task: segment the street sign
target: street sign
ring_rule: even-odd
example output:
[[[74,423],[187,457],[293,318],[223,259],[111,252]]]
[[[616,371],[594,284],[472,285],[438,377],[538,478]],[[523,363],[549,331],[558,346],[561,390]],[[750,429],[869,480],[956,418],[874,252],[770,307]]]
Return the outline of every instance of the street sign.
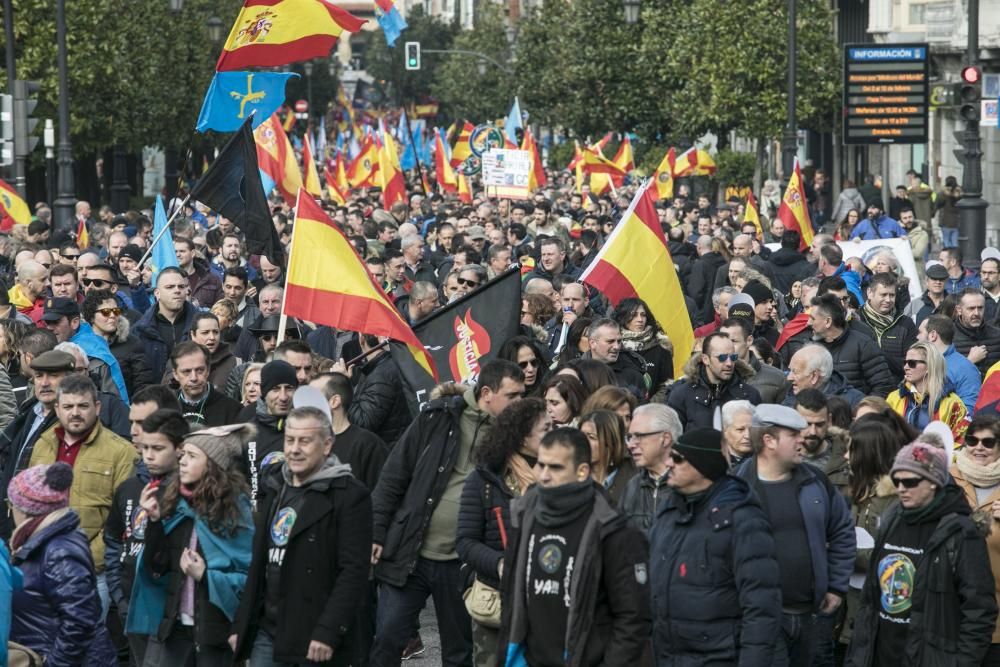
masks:
[[[929,78],[929,52],[927,43],[874,45],[852,44],[845,45],[844,94],[844,144],[915,144],[926,143],[928,138]]]
[[[295,102],[294,108],[295,112],[300,113],[304,113],[308,112],[309,106],[307,100],[301,99]]]

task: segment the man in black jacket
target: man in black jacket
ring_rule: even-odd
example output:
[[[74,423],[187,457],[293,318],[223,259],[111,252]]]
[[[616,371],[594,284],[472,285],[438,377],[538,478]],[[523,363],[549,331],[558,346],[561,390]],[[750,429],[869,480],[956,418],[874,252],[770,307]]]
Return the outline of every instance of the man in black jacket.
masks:
[[[602,488],[590,478],[591,449],[587,438],[576,428],[559,428],[545,435],[540,445],[535,470],[538,481],[511,507],[511,528],[502,567],[509,572],[501,581],[503,601],[497,664],[526,664],[535,667],[622,665],[638,664],[648,646],[650,627],[649,551],[646,536],[614,508]]]
[[[517,365],[505,360],[493,360],[482,366],[477,387],[461,395],[431,401],[408,428],[390,454],[372,498],[374,522],[372,556],[376,577],[382,585],[378,606],[378,628],[371,656],[372,667],[399,666],[403,650],[428,596],[433,596],[440,629],[443,665],[454,667],[471,664],[471,622],[459,593],[461,578],[455,543],[460,495],[466,478],[473,468],[471,453],[486,438],[498,413],[524,393],[524,374]]]
[[[614,319],[602,318],[592,323],[589,328],[590,351],[583,356],[606,363],[614,374],[618,386],[632,393],[639,401],[644,401],[649,394],[650,384],[648,376],[645,372],[645,360],[637,353],[623,349],[621,327]]]
[[[727,463],[722,453],[722,436],[717,430],[697,428],[677,439],[667,459],[668,485],[672,488],[655,520],[649,537],[654,619],[653,638],[654,654],[658,664],[711,664],[772,665],[775,639],[780,630],[782,603],[775,547],[768,519],[746,481],[727,475]]]
[[[267,470],[263,480],[250,569],[229,642],[239,660],[250,659],[252,664],[292,664],[319,663],[336,666],[360,665],[353,638],[356,610],[367,594],[371,532],[371,501],[367,490],[332,453],[334,438],[330,422],[319,408],[301,406],[288,414],[284,443],[284,462]]]
[[[799,250],[801,236],[796,230],[785,230],[781,238],[781,248],[770,255],[769,262],[772,266],[773,282],[773,287],[783,294],[789,294],[792,284],[815,274],[816,269]]]
[[[180,388],[178,397],[184,417],[196,427],[212,427],[237,423],[241,405],[213,387],[209,381],[210,365],[211,356],[207,349],[193,342],[187,341],[177,345],[172,351],[170,359],[174,377]]]
[[[348,416],[351,422],[376,434],[392,448],[412,419],[403,389],[402,375],[399,367],[388,350],[384,349],[372,353],[361,367],[346,368],[342,359],[333,367],[335,371],[349,375],[355,383],[353,399],[348,409]],[[380,345],[378,337],[368,334],[360,334],[358,338],[363,353],[371,352]]]
[[[955,311],[955,335],[953,343],[958,352],[968,357],[977,367],[983,376],[1000,358],[1000,327],[986,322],[984,318],[985,306],[985,297],[979,289],[970,287],[964,289],[957,294],[958,302]]]
[[[646,532],[650,529],[661,505],[667,496],[668,458],[672,446],[682,434],[683,429],[675,411],[662,404],[653,403],[637,407],[628,428],[627,446],[632,459],[639,471],[628,483],[619,504],[620,510],[629,520],[632,525]]]
[[[917,342],[917,328],[913,321],[904,314],[897,311],[895,306],[898,281],[893,273],[880,273],[874,275],[867,287],[867,300],[858,313],[860,319],[865,325],[884,354],[894,381],[897,385],[903,378],[903,363],[906,352],[910,346]]]
[[[248,442],[243,451],[242,466],[249,482],[251,502],[257,510],[260,480],[265,469],[284,460],[284,427],[286,418],[292,408],[293,395],[298,385],[295,368],[285,361],[275,360],[266,364],[261,371],[261,399],[242,410],[238,421],[248,421],[256,426],[256,436]]]
[[[834,369],[842,374],[849,384],[866,395],[875,394],[884,398],[896,386],[883,353],[869,336],[848,327],[845,310],[840,300],[831,293],[814,298],[808,320],[815,341],[827,348],[833,357]]]

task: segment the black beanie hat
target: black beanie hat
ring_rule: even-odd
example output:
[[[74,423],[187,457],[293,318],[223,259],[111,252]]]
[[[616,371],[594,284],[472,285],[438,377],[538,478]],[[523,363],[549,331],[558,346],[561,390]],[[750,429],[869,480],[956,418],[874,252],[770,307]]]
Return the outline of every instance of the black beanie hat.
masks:
[[[293,388],[298,386],[298,382],[295,368],[285,361],[281,360],[274,360],[265,364],[261,371],[261,397],[266,396],[269,391],[279,385],[284,384],[291,385]]]
[[[714,482],[726,475],[728,468],[728,464],[722,453],[722,432],[713,429],[700,427],[691,430],[683,434],[673,445],[673,450],[684,456],[686,460],[706,478]]]

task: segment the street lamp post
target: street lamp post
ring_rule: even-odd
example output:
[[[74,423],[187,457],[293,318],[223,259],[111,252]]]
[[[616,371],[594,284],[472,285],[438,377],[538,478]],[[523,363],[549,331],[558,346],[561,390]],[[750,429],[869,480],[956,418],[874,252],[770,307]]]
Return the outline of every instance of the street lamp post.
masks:
[[[69,129],[70,116],[69,109],[69,91],[67,57],[65,7],[65,0],[57,0],[56,5],[57,43],[57,63],[59,86],[58,119],[59,123],[59,138],[57,150],[57,196],[53,203],[54,227],[58,230],[65,230],[72,227],[75,204],[75,190],[72,151]]]
[[[624,17],[626,25],[634,25],[639,22],[641,5],[640,0],[623,0]]]
[[[986,245],[986,210],[990,204],[982,198],[983,181],[982,174],[982,147],[978,118],[965,120],[965,128],[962,134],[962,145],[964,150],[962,186],[962,196],[956,204],[960,217],[960,228],[959,243],[964,263],[969,267],[978,268],[980,252]],[[979,0],[968,0],[968,10],[967,65],[977,65],[979,61],[978,33],[979,29]]]
[[[787,4],[788,10],[788,57],[787,90],[788,99],[787,106],[787,119],[782,141],[782,164],[783,174],[786,181],[791,178],[795,157],[797,153],[796,87],[796,71],[797,67],[796,42],[796,15],[795,0],[788,0]]]

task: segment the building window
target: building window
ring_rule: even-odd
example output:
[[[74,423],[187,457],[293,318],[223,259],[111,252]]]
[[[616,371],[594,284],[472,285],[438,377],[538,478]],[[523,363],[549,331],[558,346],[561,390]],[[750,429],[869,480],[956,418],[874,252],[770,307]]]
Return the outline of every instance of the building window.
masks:
[[[908,23],[912,26],[924,25],[926,22],[926,3],[920,2],[911,2],[909,4],[909,10]]]

